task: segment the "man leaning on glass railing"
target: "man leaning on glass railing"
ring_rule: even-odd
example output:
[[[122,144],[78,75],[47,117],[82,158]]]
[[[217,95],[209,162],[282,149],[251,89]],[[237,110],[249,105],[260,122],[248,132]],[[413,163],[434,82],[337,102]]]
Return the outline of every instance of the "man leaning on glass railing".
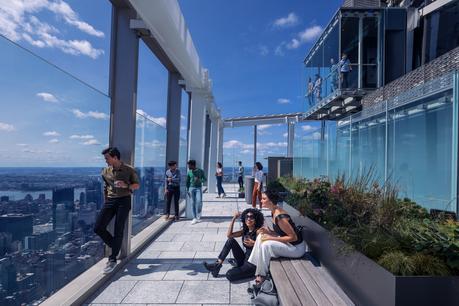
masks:
[[[117,265],[117,257],[120,251],[123,238],[124,227],[131,208],[131,196],[132,192],[140,187],[138,176],[134,168],[124,163],[120,160],[121,156],[119,150],[115,147],[110,147],[102,151],[102,153],[108,166],[102,170],[102,177],[104,181],[104,198],[105,202],[97,218],[94,229],[95,233],[100,236],[104,243],[113,250],[103,271],[106,274],[111,273]],[[114,216],[115,217],[114,236],[106,228]]]

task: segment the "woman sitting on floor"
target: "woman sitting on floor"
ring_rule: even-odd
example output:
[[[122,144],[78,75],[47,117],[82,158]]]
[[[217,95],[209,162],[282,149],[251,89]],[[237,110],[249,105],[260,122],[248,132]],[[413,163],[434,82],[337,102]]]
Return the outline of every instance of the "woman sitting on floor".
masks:
[[[268,190],[262,194],[262,206],[271,210],[273,225],[273,231],[266,227],[259,228],[257,238],[253,249],[248,261],[256,266],[256,284],[260,284],[264,281],[269,270],[269,266],[271,258],[283,257],[296,258],[302,257],[306,250],[306,245],[302,238],[301,232],[296,227],[291,218],[286,211],[277,205],[280,199],[277,193]]]
[[[229,281],[235,281],[248,278],[255,276],[255,266],[247,261],[250,255],[256,239],[257,231],[263,226],[264,220],[263,214],[257,209],[250,208],[243,211],[242,214],[238,212],[235,213],[228,229],[227,235],[228,239],[225,244],[216,262],[210,264],[206,262],[203,263],[206,269],[212,273],[213,277],[217,277],[224,261],[231,250],[237,265],[225,274]],[[242,229],[238,231],[233,231],[234,223],[240,216],[242,224]],[[245,253],[235,238],[242,237],[242,241],[245,248]]]

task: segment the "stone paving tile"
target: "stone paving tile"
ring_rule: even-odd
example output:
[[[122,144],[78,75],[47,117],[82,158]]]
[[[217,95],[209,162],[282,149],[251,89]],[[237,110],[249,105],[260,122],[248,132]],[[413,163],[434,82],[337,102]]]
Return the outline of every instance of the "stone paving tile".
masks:
[[[132,304],[128,304],[122,303],[124,304],[89,304],[89,306],[121,306],[119,305],[126,306],[147,306],[147,304],[136,304],[138,303]]]
[[[162,233],[159,237],[155,238],[155,240],[153,241],[160,242],[171,242],[175,236],[176,235],[175,233],[167,232],[166,233]]]
[[[136,259],[151,259],[158,258],[161,253],[161,251],[154,250],[148,249],[147,249],[138,255]]]
[[[128,264],[123,271],[117,273],[114,279],[123,281],[124,280],[137,280],[135,281],[144,280],[161,280],[165,275],[169,269],[171,265],[169,264]]]
[[[186,229],[188,230],[186,231],[191,232],[201,233],[203,234],[205,233],[218,234],[218,228],[199,227],[195,228],[191,227]]]
[[[208,280],[219,281],[224,281],[228,282],[228,281],[225,275],[227,274],[225,273],[233,267],[233,266],[227,263],[224,263],[222,266],[221,271],[220,269],[218,277],[214,278],[211,273],[209,273],[208,278]]]
[[[181,249],[181,251],[214,251],[215,243],[216,242],[211,241],[207,241],[203,242],[202,241],[198,242],[185,242]]]
[[[139,281],[124,299],[122,303],[175,303],[178,295],[183,285],[183,281]]]
[[[175,264],[170,267],[169,270],[164,277],[164,280],[207,280],[209,273],[201,263],[187,263],[185,264]]]
[[[203,235],[202,241],[212,241],[221,242],[221,241],[225,242],[227,239],[226,235],[222,234],[211,234],[207,233]]]
[[[135,281],[116,281],[111,283],[99,293],[95,295],[97,296],[90,302],[95,303],[120,303],[123,299],[131,290],[137,282]]]
[[[211,251],[197,251],[194,258],[194,261],[200,261],[202,262],[204,260],[211,260],[215,261],[220,253],[221,252]],[[227,257],[230,258],[231,258],[231,254]]]
[[[181,242],[154,242],[145,250],[148,251],[179,251],[183,245],[185,243]]]
[[[231,283],[230,286],[230,300],[231,304],[251,304],[251,300],[249,295],[247,292],[247,288],[249,288],[250,284],[249,282],[246,282],[238,284]]]
[[[176,303],[198,303],[207,304],[211,303],[218,304],[229,304],[229,282],[215,281],[185,281]]]
[[[166,252],[161,252],[160,256],[157,259],[162,263],[185,263],[192,262],[195,256],[196,251],[164,251]]]
[[[202,233],[195,232],[193,233],[186,233],[178,234],[180,233],[175,234],[175,236],[173,240],[175,242],[196,242],[201,241],[204,234]]]

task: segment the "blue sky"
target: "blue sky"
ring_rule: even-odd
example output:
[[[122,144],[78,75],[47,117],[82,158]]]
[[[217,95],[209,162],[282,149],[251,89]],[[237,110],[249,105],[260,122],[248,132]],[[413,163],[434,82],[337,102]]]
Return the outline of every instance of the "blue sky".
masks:
[[[15,47],[2,38],[0,52],[3,67],[10,67],[2,74],[13,80],[0,85],[2,92],[8,90],[11,94],[2,96],[0,103],[12,106],[0,115],[0,131],[2,140],[15,150],[0,149],[1,165],[16,165],[25,160],[35,160],[39,163],[47,156],[51,163],[53,157],[50,152],[63,152],[70,145],[82,154],[77,162],[62,158],[62,166],[66,163],[96,164],[100,161],[95,156],[106,143],[108,104],[107,100],[111,10],[109,0],[0,0],[0,33],[21,46],[30,50],[83,81],[86,85],[77,81],[28,54],[17,51]],[[341,0],[314,1],[234,0],[181,0],[179,3],[204,67],[208,68],[213,82],[213,91],[224,118],[239,116],[302,111],[305,79],[302,59],[340,4]],[[166,111],[167,72],[141,42],[139,56],[138,107],[163,125]],[[225,164],[240,159],[251,164],[252,154],[251,147],[253,136],[251,128],[225,129]],[[286,126],[262,126],[259,135],[260,159],[268,155],[282,155],[286,153]],[[94,157],[93,163],[84,162]],[[35,124],[28,122],[35,118]]]

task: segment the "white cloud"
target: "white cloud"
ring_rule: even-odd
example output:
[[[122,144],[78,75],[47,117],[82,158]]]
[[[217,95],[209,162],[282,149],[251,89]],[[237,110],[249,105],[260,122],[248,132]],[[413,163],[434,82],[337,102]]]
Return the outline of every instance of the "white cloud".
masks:
[[[19,146],[24,147],[28,146],[28,144],[23,143],[19,143],[15,145]]]
[[[267,46],[263,45],[261,45],[257,48],[259,49],[259,54],[263,56],[265,56],[269,54],[269,50]]]
[[[285,138],[289,137],[288,136],[288,133],[284,133],[283,136]]]
[[[40,98],[44,101],[46,102],[57,103],[58,101],[58,100],[53,94],[45,92],[41,92],[36,94],[36,96]]]
[[[320,26],[317,25],[310,27],[299,33],[299,37],[301,42],[304,43],[312,41],[318,37],[320,36],[323,31],[323,28]]]
[[[297,15],[294,13],[292,12],[288,14],[288,16],[277,19],[273,23],[275,27],[282,28],[290,27],[295,25],[298,24],[299,19]]]
[[[0,131],[4,131],[9,132],[15,131],[15,127],[13,125],[1,122],[0,123]]]
[[[253,152],[253,144],[247,144],[240,142],[242,141],[234,140],[230,140],[226,142],[224,142],[223,147],[226,149],[241,149],[241,153],[242,152],[246,149],[245,153],[249,152]],[[283,148],[287,147],[287,142],[273,142],[261,143],[257,142],[257,151],[263,151],[268,149],[279,148]]]
[[[82,119],[87,118],[100,119],[104,120],[109,119],[109,116],[107,114],[100,112],[94,111],[90,111],[86,113],[83,112],[78,109],[72,109],[72,113],[78,118]]]
[[[183,115],[181,115],[181,119],[184,120],[186,120],[186,117]]]
[[[92,139],[95,137],[92,135],[72,135],[71,134],[70,139]]]
[[[55,138],[50,140],[49,139],[49,143],[55,144],[60,142],[59,141],[59,140]]]
[[[104,37],[104,32],[97,30],[89,24],[85,22],[80,20],[77,14],[67,3],[63,1],[57,2],[52,2],[48,9],[64,19],[67,23],[74,26],[83,32],[93,36],[100,37],[100,38]]]
[[[277,101],[278,104],[290,104],[290,100],[285,98],[279,98]]]
[[[48,132],[44,132],[43,135],[45,136],[56,137],[61,135],[56,131],[46,131]]]
[[[98,140],[94,139],[90,139],[80,144],[87,145],[100,145],[100,142]]]
[[[318,129],[318,127],[314,127],[310,125],[305,125],[301,126],[302,130],[306,132],[310,132],[314,131]]]
[[[46,10],[53,12],[57,20],[63,20],[68,24],[90,35],[97,37],[104,37],[104,33],[95,29],[87,23],[80,20],[78,16],[66,2],[61,0],[0,0],[0,33],[12,40],[16,42],[23,40],[39,48],[56,48],[66,53],[74,55],[84,55],[89,57],[95,59],[104,53],[103,50],[94,48],[90,42],[86,40],[78,40],[74,39],[68,40],[58,37],[61,33],[57,28],[45,22],[40,21],[35,15],[41,11]]]
[[[155,123],[163,127],[167,127],[166,126],[167,121],[165,117],[154,117],[150,115],[144,111],[140,109],[137,109],[137,113],[142,116]]]
[[[278,46],[276,47],[274,52],[275,54],[275,55],[279,56],[283,56],[285,55],[284,48],[284,47],[286,43],[284,42],[283,42]]]
[[[187,130],[187,127],[185,126],[181,126],[181,130]]]
[[[268,124],[260,124],[262,125],[257,125],[257,130],[258,130],[262,131],[267,129],[273,126],[274,125]]]
[[[252,154],[253,152],[253,150],[245,149],[243,150],[239,153],[246,154]]]
[[[305,29],[305,30],[300,32],[293,38],[288,42],[283,42],[278,45],[275,50],[275,54],[282,57],[285,53],[285,49],[290,50],[296,49],[303,45],[303,44],[308,43],[315,40],[316,38],[320,36],[324,29],[320,26],[316,25]]]
[[[304,136],[303,135],[303,140],[319,140],[321,137],[321,133],[319,132],[314,132],[314,133]]]

